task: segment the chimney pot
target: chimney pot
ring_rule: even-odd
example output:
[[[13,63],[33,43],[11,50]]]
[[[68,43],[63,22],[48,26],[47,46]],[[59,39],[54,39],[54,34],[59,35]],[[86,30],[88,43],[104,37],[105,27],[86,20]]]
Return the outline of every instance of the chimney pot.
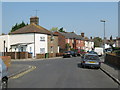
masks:
[[[84,37],[84,33],[81,33],[81,36]]]
[[[31,17],[30,20],[30,24],[35,23],[33,24],[39,25],[39,19],[36,15],[36,17]]]

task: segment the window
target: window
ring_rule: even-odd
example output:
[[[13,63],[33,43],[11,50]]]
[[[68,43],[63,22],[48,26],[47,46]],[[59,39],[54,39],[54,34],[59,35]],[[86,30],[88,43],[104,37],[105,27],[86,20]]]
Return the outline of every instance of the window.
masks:
[[[40,37],[40,41],[45,41],[45,37]]]
[[[74,39],[72,39],[72,43],[74,43]]]
[[[30,47],[30,53],[32,51],[32,47]]]
[[[55,40],[54,39],[54,36],[51,36],[51,41]]]
[[[70,40],[68,38],[68,43],[70,43]]]
[[[21,52],[23,52],[23,47],[21,47]]]
[[[53,46],[51,46],[51,53],[53,53]]]
[[[40,48],[40,52],[41,54],[45,53],[45,48]]]

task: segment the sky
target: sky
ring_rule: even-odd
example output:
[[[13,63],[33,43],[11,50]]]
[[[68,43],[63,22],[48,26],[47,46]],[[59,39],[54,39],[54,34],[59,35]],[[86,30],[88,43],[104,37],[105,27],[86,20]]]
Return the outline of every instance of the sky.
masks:
[[[112,35],[113,37],[117,37],[118,35],[118,3],[116,2],[2,2],[2,31],[3,33],[7,33],[11,30],[12,26],[16,24],[17,23],[21,23],[23,20],[25,23],[29,23],[29,18],[36,15],[35,10],[39,10],[37,13],[38,18],[39,16],[39,25],[49,30],[53,27],[62,27],[66,29],[66,31],[70,32],[74,31],[78,34],[81,34],[79,33],[84,32],[86,37],[95,37],[99,36],[99,37],[103,38],[103,23],[99,21],[102,20],[100,19],[106,20],[106,37],[108,38]]]

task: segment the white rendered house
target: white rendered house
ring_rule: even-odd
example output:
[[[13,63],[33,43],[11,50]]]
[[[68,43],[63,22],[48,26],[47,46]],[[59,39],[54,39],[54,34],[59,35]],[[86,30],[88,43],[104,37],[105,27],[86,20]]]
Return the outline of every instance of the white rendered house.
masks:
[[[11,33],[9,34],[11,35],[1,35],[0,38],[0,44],[1,42],[0,48],[0,52],[27,52],[32,53],[33,56],[36,56],[36,54],[44,54],[49,52],[48,49],[48,36],[54,36],[54,34],[46,29],[38,25],[38,18],[36,17],[32,17],[32,20],[30,17],[30,23],[32,23],[28,25],[15,31]],[[58,44],[59,43],[56,43],[56,47]],[[35,22],[34,20],[35,18]],[[37,22],[36,20],[37,18]]]

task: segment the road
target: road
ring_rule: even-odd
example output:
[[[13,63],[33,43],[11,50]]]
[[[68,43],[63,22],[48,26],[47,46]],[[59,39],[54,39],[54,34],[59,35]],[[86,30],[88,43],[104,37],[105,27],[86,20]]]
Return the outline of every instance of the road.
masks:
[[[29,73],[28,73],[21,77],[17,79],[10,79],[9,82],[9,88],[117,88],[118,86],[115,82],[99,69],[100,70],[94,69],[84,69],[80,67],[80,57],[75,57],[71,58],[66,58],[56,59],[33,61],[21,62],[23,61],[18,62],[14,62],[14,64],[15,64],[33,65],[37,67],[35,70]]]

